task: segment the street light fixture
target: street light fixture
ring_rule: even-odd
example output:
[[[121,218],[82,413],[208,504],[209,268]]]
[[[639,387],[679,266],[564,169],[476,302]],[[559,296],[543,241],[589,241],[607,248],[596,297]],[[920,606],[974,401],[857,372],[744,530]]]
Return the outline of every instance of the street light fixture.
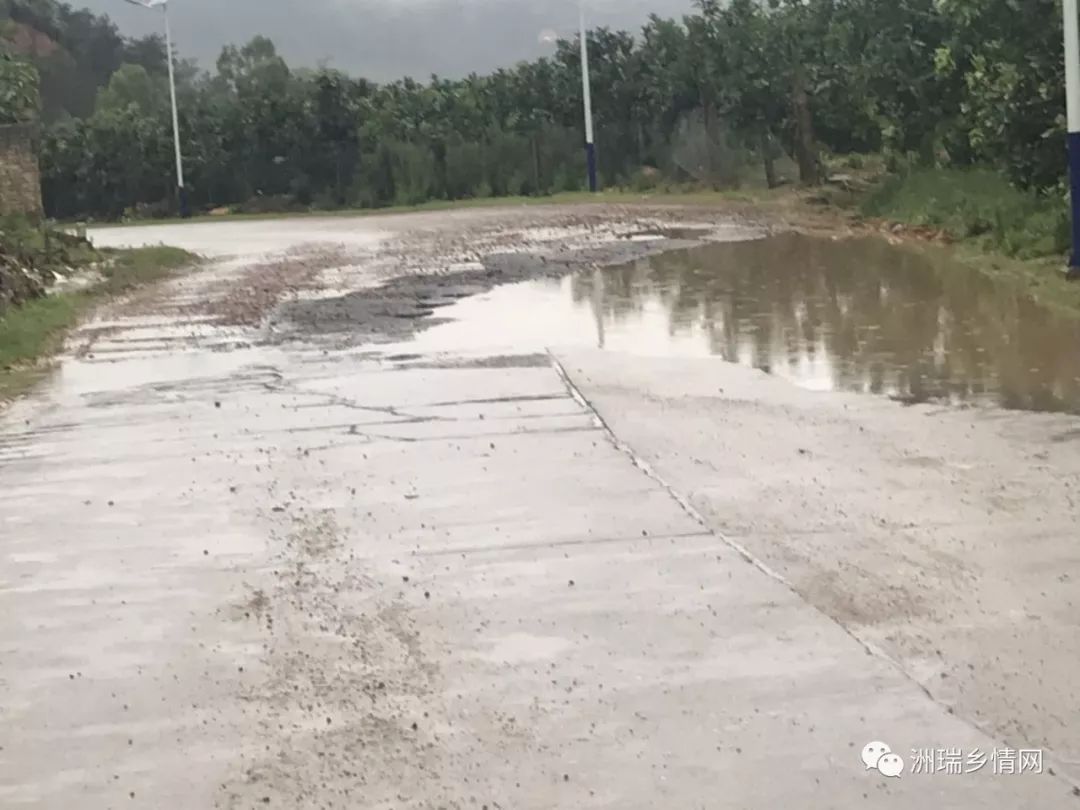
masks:
[[[598,188],[596,154],[594,138],[591,96],[591,86],[589,68],[587,38],[584,5],[583,1],[579,4],[580,22],[580,37],[585,129],[585,145],[589,188],[590,192],[596,192]]]
[[[188,218],[191,214],[187,192],[185,187],[179,129],[175,81],[173,53],[171,43],[171,34],[168,13],[168,0],[125,0],[130,3],[151,10],[159,8],[163,11],[166,41],[168,72],[170,91],[172,123],[174,142],[178,196],[181,217]]]

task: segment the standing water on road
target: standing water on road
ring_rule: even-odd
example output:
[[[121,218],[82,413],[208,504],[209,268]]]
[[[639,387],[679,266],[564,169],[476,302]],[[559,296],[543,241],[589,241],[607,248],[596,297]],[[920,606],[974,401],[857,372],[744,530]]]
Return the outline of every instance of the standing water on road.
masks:
[[[995,404],[1014,409],[1080,412],[1080,320],[1056,314],[1012,288],[964,266],[877,239],[835,240],[788,234],[758,240],[721,243],[666,254],[624,266],[550,280],[508,285],[441,311],[452,320],[419,335],[419,348],[432,351],[460,350],[490,344],[500,334],[515,349],[576,344],[653,355],[710,355],[770,372],[810,389],[855,391],[886,395],[908,402],[940,400],[958,403]]]

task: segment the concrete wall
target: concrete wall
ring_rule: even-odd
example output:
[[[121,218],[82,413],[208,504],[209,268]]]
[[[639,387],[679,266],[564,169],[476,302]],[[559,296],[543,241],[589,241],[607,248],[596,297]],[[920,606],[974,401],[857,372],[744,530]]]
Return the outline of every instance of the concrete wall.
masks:
[[[42,213],[41,187],[39,168],[33,127],[28,125],[0,126],[0,216],[20,213],[39,217]]]

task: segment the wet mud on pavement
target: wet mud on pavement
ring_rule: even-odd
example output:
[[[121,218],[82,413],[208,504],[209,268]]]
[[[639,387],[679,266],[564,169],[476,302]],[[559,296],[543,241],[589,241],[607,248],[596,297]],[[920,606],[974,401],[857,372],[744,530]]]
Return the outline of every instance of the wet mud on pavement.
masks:
[[[1054,475],[1076,480],[1066,457],[1071,417],[966,411],[849,394],[842,350],[834,347],[833,393],[816,393],[720,360],[725,339],[702,340],[711,303],[734,310],[724,321],[739,346],[766,326],[828,348],[842,329],[823,314],[822,283],[858,298],[843,281],[804,276],[805,319],[766,298],[733,258],[721,273],[740,293],[708,292],[709,265],[670,248],[761,236],[768,230],[699,211],[555,207],[346,219],[319,219],[101,231],[103,241],[168,241],[215,257],[208,267],[136,300],[115,304],[78,332],[53,381],[5,412],[0,430],[0,681],[0,804],[6,807],[156,807],[572,808],[940,806],[962,808],[1073,807],[1067,760],[1073,755],[1069,584],[1048,585],[1072,564],[1061,539],[1073,516],[1063,505],[1025,538],[1026,564],[1018,566],[1010,537],[1031,528],[1021,497]],[[1056,775],[885,778],[858,763],[863,744],[886,737],[894,748],[1047,744]],[[886,368],[880,393],[904,395],[904,367],[857,322],[852,329]],[[953,525],[940,517],[946,482],[963,510]],[[777,762],[794,763],[800,779],[776,779]],[[1031,453],[1013,455],[1022,436]]]
[[[673,250],[702,244],[702,239],[736,239],[764,234],[763,229],[726,223],[694,230],[683,228],[672,231],[627,229],[608,240],[569,247],[561,243],[544,247],[536,252],[494,252],[485,255],[471,250],[463,254],[472,260],[453,262],[437,273],[426,272],[397,275],[376,286],[336,296],[286,302],[271,318],[270,326],[278,340],[332,336],[339,343],[357,344],[399,340],[452,319],[441,317],[441,311],[459,301],[503,285],[535,279],[558,279],[591,268],[612,266]],[[403,249],[411,252],[419,247],[409,242]]]

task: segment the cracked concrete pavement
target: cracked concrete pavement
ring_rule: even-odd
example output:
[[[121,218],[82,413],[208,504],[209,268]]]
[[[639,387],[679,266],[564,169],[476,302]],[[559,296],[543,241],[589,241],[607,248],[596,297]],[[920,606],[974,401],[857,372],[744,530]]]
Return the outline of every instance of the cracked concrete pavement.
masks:
[[[116,303],[76,333],[54,377],[0,417],[0,687],[0,806],[16,808],[631,808],[1072,807],[1078,800],[1066,774],[884,777],[860,764],[861,746],[880,737],[900,753],[923,747],[995,748],[1007,744],[994,725],[974,722],[882,650],[882,640],[832,611],[768,553],[768,534],[733,536],[730,515],[773,514],[765,492],[738,497],[739,481],[755,481],[754,459],[711,487],[730,494],[712,512],[689,467],[665,464],[664,443],[680,446],[707,415],[698,409],[684,423],[662,410],[679,372],[706,377],[701,368],[562,348],[551,353],[480,338],[471,352],[436,351],[409,342],[446,302],[508,280],[640,256],[673,244],[636,235],[707,224],[714,239],[750,236],[755,227],[688,210],[552,208],[385,217],[316,219],[105,230],[95,237],[113,243],[166,241],[215,257],[210,264],[138,300]],[[307,275],[301,285],[288,280],[298,259]]]

